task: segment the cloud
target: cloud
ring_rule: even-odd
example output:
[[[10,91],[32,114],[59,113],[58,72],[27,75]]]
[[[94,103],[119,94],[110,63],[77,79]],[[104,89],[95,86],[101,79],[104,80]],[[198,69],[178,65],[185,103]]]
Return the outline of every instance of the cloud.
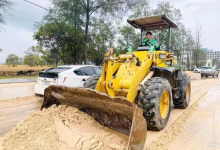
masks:
[[[13,53],[14,54],[20,57],[23,57],[25,54],[25,50],[27,50],[30,46],[35,45],[36,45],[36,41],[33,41],[33,33],[26,30],[19,29],[12,27],[6,27],[7,31],[1,32],[0,41],[0,46],[3,50],[0,54],[0,63],[4,63],[8,55]]]
[[[36,45],[37,42],[33,40],[33,34],[36,29],[34,27],[35,23],[41,21],[43,17],[47,12],[47,11],[20,0],[14,0],[12,1],[16,3],[10,12],[10,15],[6,13],[5,20],[7,24],[3,27],[5,28],[0,33],[0,46],[3,50],[4,51],[0,53],[0,63],[4,63],[6,58],[9,54],[13,53],[19,56],[20,57],[24,57],[25,53],[25,49],[26,51],[30,46],[35,45]],[[35,0],[29,0],[32,2],[40,5],[44,7],[48,8],[52,5],[51,4],[49,0],[41,0],[43,1]]]
[[[33,41],[33,34],[36,30],[34,26],[36,22],[40,22],[47,11],[30,4],[22,0],[11,0],[16,3],[11,12],[12,16],[8,15],[5,16],[5,20],[8,24],[4,27],[5,29],[0,34],[0,46],[4,51],[0,55],[0,63],[5,62],[5,58],[6,58],[8,54],[13,53],[17,54],[19,57],[23,57],[26,49],[33,45],[36,45],[36,41]],[[183,15],[183,22],[188,29],[194,30],[197,22],[199,22],[202,24],[204,41],[203,46],[209,48],[216,50],[219,50],[219,42],[218,38],[220,34],[219,26],[220,22],[220,10],[219,12],[220,4],[220,0],[156,0],[150,1],[151,6],[155,8],[158,3],[163,1],[167,1],[176,7],[180,9]],[[48,8],[52,7],[50,0],[28,0],[42,6]]]

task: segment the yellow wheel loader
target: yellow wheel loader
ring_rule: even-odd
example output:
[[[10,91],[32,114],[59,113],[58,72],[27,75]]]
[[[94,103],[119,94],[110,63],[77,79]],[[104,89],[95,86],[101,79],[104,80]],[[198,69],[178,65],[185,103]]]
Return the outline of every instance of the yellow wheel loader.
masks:
[[[169,48],[170,48],[171,38],[171,28],[177,28],[177,25],[165,15],[146,17],[128,21],[132,26],[141,30],[141,44],[136,51],[130,52],[117,56],[112,53],[105,55],[103,62],[103,71],[101,76],[97,75],[90,77],[85,83],[83,88],[74,88],[59,86],[50,86],[45,90],[44,101],[42,108],[47,108],[54,104],[59,105],[68,105],[76,107],[95,118],[95,120],[101,124],[119,132],[129,135],[128,149],[143,149],[146,139],[147,129],[154,130],[160,130],[164,129],[169,119],[172,106],[173,103],[176,108],[185,108],[189,105],[191,92],[191,86],[190,79],[187,75],[183,73],[183,68],[175,66],[174,54],[169,51],[171,50],[156,50],[152,52],[149,51],[150,47],[142,45],[143,39],[143,32],[148,31],[167,29],[169,30]]]

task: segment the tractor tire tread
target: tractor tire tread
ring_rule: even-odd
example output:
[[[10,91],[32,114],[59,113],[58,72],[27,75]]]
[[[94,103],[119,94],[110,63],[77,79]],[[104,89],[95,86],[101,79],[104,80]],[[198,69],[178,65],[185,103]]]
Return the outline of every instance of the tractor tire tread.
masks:
[[[144,83],[144,85],[140,93],[139,98],[139,105],[143,110],[143,115],[145,118],[147,122],[147,126],[149,130],[159,131],[160,130],[164,129],[168,121],[170,115],[171,107],[171,98],[172,100],[171,87],[169,81],[166,79],[158,77],[153,77]],[[160,111],[160,103],[161,97],[164,91],[164,90],[168,90],[170,97],[170,102],[169,111],[166,118],[164,119],[161,118]]]
[[[176,108],[184,109],[187,108],[190,102],[190,97],[188,101],[186,99],[186,93],[187,83],[190,82],[190,79],[188,75],[184,74],[183,75],[183,80],[179,85],[180,90],[180,94],[179,98],[175,98],[173,99],[173,103]]]
[[[90,77],[85,81],[85,82],[83,86],[84,88],[95,89],[97,83],[101,75],[94,75]]]

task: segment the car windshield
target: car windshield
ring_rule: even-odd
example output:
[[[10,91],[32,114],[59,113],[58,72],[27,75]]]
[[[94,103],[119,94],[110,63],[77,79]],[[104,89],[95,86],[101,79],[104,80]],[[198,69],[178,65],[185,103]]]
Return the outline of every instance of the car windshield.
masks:
[[[99,75],[102,74],[102,69],[98,67],[93,68],[95,69],[97,75],[98,73]]]
[[[202,67],[203,70],[211,70],[213,68],[209,67]]]

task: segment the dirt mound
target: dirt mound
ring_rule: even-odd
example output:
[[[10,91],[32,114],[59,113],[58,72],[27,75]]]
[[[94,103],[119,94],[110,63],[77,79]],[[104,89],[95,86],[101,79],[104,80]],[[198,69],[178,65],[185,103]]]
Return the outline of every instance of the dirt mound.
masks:
[[[53,106],[48,109],[42,111],[38,111],[30,116],[30,117],[18,123],[14,129],[4,137],[3,144],[3,149],[6,150],[69,150],[91,150],[89,149],[98,150],[121,150],[126,148],[127,142],[126,144],[127,137],[122,137],[122,135],[116,135],[111,131],[107,128],[102,126],[98,123],[90,116],[80,111],[76,108],[64,106],[55,107],[57,106]]]

